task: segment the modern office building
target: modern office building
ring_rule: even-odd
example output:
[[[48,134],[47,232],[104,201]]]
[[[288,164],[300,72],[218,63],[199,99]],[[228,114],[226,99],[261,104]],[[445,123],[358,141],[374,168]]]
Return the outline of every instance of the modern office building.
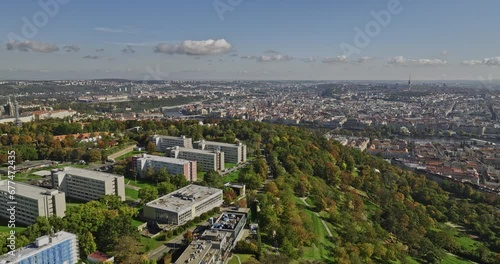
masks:
[[[180,174],[184,175],[187,180],[192,182],[197,181],[197,163],[196,161],[166,157],[151,155],[144,154],[135,158],[136,166],[136,171],[139,177],[144,177],[145,173],[148,169],[153,169],[154,171],[158,171],[163,168],[165,168],[169,174],[175,175]]]
[[[0,264],[14,263],[19,264],[38,264],[36,263],[45,264],[71,264],[78,263],[79,259],[79,253],[77,235],[63,231],[60,231],[54,234],[43,236],[36,239],[34,243],[15,251],[14,254],[5,254],[0,257]]]
[[[15,218],[17,223],[28,225],[35,223],[37,217],[41,216],[46,217],[54,215],[61,217],[65,217],[66,205],[65,194],[56,190],[51,190],[17,182],[11,186],[15,188],[15,193],[12,200],[10,192],[13,189],[8,187],[8,180],[0,181],[0,217],[7,219],[9,219],[11,215],[8,210],[11,206],[15,206]],[[14,202],[17,204],[10,204]]]
[[[242,236],[244,227],[247,221],[248,210],[244,210],[242,211],[227,211],[221,214],[210,226],[206,231],[204,231],[200,238],[192,242],[175,262],[177,264],[200,264],[225,263],[231,251]]]
[[[195,149],[185,148],[177,146],[169,149],[167,152],[171,156],[169,157],[180,159],[193,160],[197,161],[198,168],[202,171],[207,171],[211,170],[220,171],[224,170],[224,152],[219,151],[215,151]]]
[[[71,167],[66,167],[61,170],[56,169],[52,171],[52,187],[64,192],[69,197],[84,201],[96,200],[106,195],[115,195],[120,197],[122,201],[125,201],[125,193],[124,176],[95,171]]]
[[[218,142],[202,140],[200,141],[194,142],[194,147],[198,149],[207,150],[213,150],[211,151],[219,150],[224,153],[224,161],[228,163],[233,163],[238,164],[246,161],[247,157],[247,148],[245,144],[241,143],[233,144]]]
[[[177,137],[171,136],[154,135],[150,137],[150,141],[156,144],[156,150],[160,152],[164,152],[169,148],[173,147],[178,146],[186,148],[193,148],[192,139],[184,136]]]
[[[192,184],[161,197],[146,204],[143,209],[143,213],[146,218],[162,223],[177,225],[181,225],[189,221],[202,214],[222,205],[223,201],[223,193],[221,189],[211,188]]]

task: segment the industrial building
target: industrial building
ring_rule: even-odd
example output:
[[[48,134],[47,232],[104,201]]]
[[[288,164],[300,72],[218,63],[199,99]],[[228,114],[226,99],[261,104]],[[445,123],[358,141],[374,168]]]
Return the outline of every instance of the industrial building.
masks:
[[[0,264],[14,263],[19,264],[32,264],[36,263],[51,264],[70,264],[79,263],[79,253],[77,235],[63,231],[56,232],[57,233],[40,237],[32,244],[16,250],[13,255],[6,253],[0,257]]]
[[[106,195],[115,195],[120,197],[122,201],[125,201],[125,193],[124,176],[101,172],[71,167],[66,167],[61,170],[54,169],[51,174],[52,178],[52,187],[64,192],[69,197],[84,201],[96,200]]]
[[[189,221],[202,214],[222,205],[223,201],[223,191],[220,189],[205,187],[191,184],[178,190],[161,197],[146,204],[143,209],[143,213],[146,218],[157,221],[159,223],[163,223],[175,225],[181,225]]]
[[[194,142],[194,147],[198,149],[216,151],[216,150],[224,152],[224,162],[229,163],[233,163],[238,164],[246,161],[247,157],[247,148],[245,144],[241,143],[234,144],[202,140],[200,141]]]
[[[150,137],[150,142],[151,142],[155,143],[156,147],[156,151],[163,152],[164,152],[169,148],[173,147],[178,146],[186,148],[193,148],[192,139],[184,136],[177,137],[171,136],[154,135]]]
[[[45,217],[49,217],[53,215],[64,218],[66,209],[66,203],[65,194],[57,190],[50,190],[18,182],[11,182],[10,186],[15,187],[15,195],[12,196],[9,191],[13,189],[8,187],[8,180],[0,181],[0,217],[7,219],[10,219],[11,214],[8,210],[12,204],[11,203],[15,202],[15,217],[16,223],[30,225],[36,222],[37,217],[41,216]]]
[[[193,161],[189,160],[158,156],[152,155],[142,154],[141,156],[135,157],[136,171],[139,177],[144,177],[145,173],[148,169],[153,169],[154,171],[158,171],[164,167],[168,173],[173,175],[182,174],[187,180],[192,182],[197,181],[197,161]]]
[[[224,162],[224,152],[219,151],[215,151],[195,149],[185,148],[177,146],[176,147],[170,148],[167,152],[171,157],[179,159],[193,160],[197,161],[198,168],[202,171],[211,171],[209,170],[221,171],[225,169]]]

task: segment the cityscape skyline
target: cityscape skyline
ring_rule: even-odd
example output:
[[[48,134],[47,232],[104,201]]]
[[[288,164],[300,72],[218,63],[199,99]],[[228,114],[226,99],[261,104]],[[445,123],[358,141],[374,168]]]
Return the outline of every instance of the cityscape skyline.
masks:
[[[300,1],[282,1],[278,2],[210,0],[195,4],[191,1],[152,1],[148,3],[108,1],[104,3],[61,0],[41,0],[37,1],[2,2],[0,6],[6,13],[1,17],[0,38],[0,80],[25,79],[45,80],[50,79],[85,79],[116,78],[154,80],[186,79],[205,80],[215,79],[270,80],[405,80],[411,71],[414,80],[475,80],[500,78],[495,75],[500,65],[500,57],[495,47],[500,44],[500,38],[487,29],[500,26],[495,10],[500,4],[492,0],[485,4],[472,4],[468,1],[418,1],[403,0],[361,1],[355,4],[336,1],[318,1],[311,3]]]

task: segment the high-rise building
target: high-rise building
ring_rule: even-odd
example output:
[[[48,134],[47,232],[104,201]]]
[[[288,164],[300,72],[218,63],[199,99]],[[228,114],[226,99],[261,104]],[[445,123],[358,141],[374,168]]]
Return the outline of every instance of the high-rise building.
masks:
[[[57,233],[40,237],[36,239],[34,243],[17,250],[12,254],[7,253],[1,256],[0,257],[0,264],[8,263],[25,264],[34,264],[38,263],[45,264],[71,264],[78,263],[79,259],[79,253],[77,235],[63,231],[56,232]]]
[[[164,167],[168,173],[173,175],[182,174],[187,180],[192,182],[197,181],[197,162],[192,160],[178,159],[174,158],[143,154],[140,156],[135,158],[136,166],[136,171],[139,177],[144,177],[145,173],[148,169],[152,169],[157,172]]]
[[[181,159],[192,160],[197,161],[198,168],[202,171],[207,171],[211,170],[220,171],[224,170],[224,152],[218,151],[213,151],[196,149],[184,148],[176,146],[167,150],[167,154],[174,158]]]
[[[224,162],[229,163],[233,163],[238,164],[246,161],[247,157],[247,148],[245,144],[241,143],[234,144],[202,140],[200,141],[194,142],[194,147],[198,149],[215,151],[219,150],[224,153]]]
[[[61,217],[65,217],[66,205],[65,194],[56,190],[50,190],[18,182],[15,182],[15,190],[16,192],[12,200],[7,179],[2,181],[0,181],[0,217],[7,219],[10,217],[10,211],[6,210],[10,208],[10,202],[16,202],[15,207],[15,214],[16,222],[27,225],[35,223],[37,217],[41,216],[45,217],[49,217],[53,215]]]
[[[125,201],[125,193],[124,176],[83,169],[71,167],[66,167],[61,170],[53,170],[51,175],[52,179],[53,188],[63,191],[67,196],[73,198],[84,201],[96,200],[106,195],[115,195],[120,197],[122,201]]]
[[[155,136],[151,136],[150,141],[156,144],[156,151],[163,152],[164,152],[169,148],[173,147],[178,146],[186,148],[193,148],[192,141],[192,139],[184,136],[176,137],[172,136],[168,136],[154,135]]]

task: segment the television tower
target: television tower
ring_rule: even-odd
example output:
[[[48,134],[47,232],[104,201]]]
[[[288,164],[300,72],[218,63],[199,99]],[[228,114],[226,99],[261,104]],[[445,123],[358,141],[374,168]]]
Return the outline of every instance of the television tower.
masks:
[[[15,125],[21,127],[22,125],[22,121],[20,120],[19,111],[19,104],[17,100],[18,99],[14,99],[15,115]]]
[[[411,91],[412,84],[411,79],[412,76],[410,72],[410,74],[408,82],[408,91]]]

